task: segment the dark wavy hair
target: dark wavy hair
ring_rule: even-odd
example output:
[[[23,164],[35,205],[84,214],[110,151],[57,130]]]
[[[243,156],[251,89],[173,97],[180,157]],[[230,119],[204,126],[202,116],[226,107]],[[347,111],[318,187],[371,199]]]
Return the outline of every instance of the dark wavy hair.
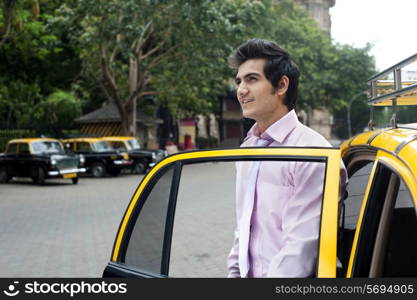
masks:
[[[289,79],[289,85],[285,97],[284,103],[288,108],[290,110],[295,109],[297,100],[299,75],[300,75],[298,67],[291,58],[287,51],[282,48],[275,43],[271,41],[259,39],[251,39],[238,47],[229,58],[229,64],[232,69],[237,70],[241,64],[251,59],[265,59],[264,72],[265,76],[271,83],[275,90],[277,89],[280,80],[283,75],[286,75]]]

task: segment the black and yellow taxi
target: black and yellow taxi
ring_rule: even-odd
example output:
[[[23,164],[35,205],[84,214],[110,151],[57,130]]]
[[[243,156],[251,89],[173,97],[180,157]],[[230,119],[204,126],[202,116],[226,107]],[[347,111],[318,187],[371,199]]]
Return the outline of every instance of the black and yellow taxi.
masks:
[[[127,152],[116,151],[108,142],[98,138],[72,138],[70,139],[62,139],[65,147],[75,153],[84,155],[85,161],[85,166],[88,173],[95,177],[102,177],[108,174],[116,177],[123,169],[130,168],[133,162],[129,158]]]
[[[142,174],[155,165],[155,163],[167,156],[166,152],[162,150],[154,149],[147,149],[143,148],[137,138],[132,136],[109,136],[105,137],[102,137],[102,139],[109,142],[115,149],[119,149],[129,154],[129,158],[133,160],[132,171],[138,174]]]
[[[81,155],[66,153],[62,144],[59,140],[47,138],[26,138],[22,139],[13,139],[8,142],[4,153],[0,154],[0,182],[5,183],[14,177],[31,177],[35,183],[44,184],[45,180],[49,178],[60,178],[71,179],[74,184],[78,184],[78,175],[86,171],[84,167],[85,158]]]
[[[417,125],[400,125],[396,119],[396,107],[404,105],[417,103],[417,83],[404,86],[399,83],[399,73],[405,64],[417,60],[416,55],[371,78],[369,103],[371,107],[386,106],[393,110],[392,126],[375,129],[370,121],[370,130],[344,141],[340,148],[279,147],[224,149],[185,152],[172,155],[159,162],[141,181],[126,210],[116,236],[110,261],[104,271],[103,277],[223,277],[227,275],[226,260],[232,245],[235,222],[235,161],[267,161],[271,163],[283,163],[300,161],[323,164],[323,191],[315,276],[328,278],[335,277],[417,277]],[[394,72],[394,88],[383,94],[378,93],[378,83],[390,72]],[[341,158],[347,169],[349,180],[346,192],[339,192],[340,166]]]

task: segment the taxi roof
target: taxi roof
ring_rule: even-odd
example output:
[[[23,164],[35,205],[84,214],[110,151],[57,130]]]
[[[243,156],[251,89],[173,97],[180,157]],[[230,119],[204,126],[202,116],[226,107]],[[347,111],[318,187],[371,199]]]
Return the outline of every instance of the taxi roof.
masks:
[[[63,142],[94,142],[103,141],[103,139],[99,137],[92,138],[88,137],[87,138],[83,137],[85,138],[76,138],[62,139]]]
[[[110,141],[116,141],[125,140],[136,139],[136,137],[132,136],[105,136],[107,137],[102,137],[102,139]]]
[[[417,129],[413,128],[416,124],[412,124],[413,126],[379,129],[361,133],[343,142],[341,146],[342,156],[349,150],[353,148],[370,147],[376,150],[381,149],[399,158],[417,172],[417,167],[415,163],[415,159],[417,154]]]
[[[60,142],[60,140],[52,138],[20,138],[16,139],[13,139],[8,142],[9,143],[21,143],[23,142],[30,143],[38,141],[47,141]]]

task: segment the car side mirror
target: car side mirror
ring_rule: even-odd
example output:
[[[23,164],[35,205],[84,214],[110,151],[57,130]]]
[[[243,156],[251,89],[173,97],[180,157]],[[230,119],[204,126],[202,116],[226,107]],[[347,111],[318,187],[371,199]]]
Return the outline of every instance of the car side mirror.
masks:
[[[73,150],[72,152],[70,144],[66,144],[64,145],[65,147],[65,152],[68,153],[73,153]]]

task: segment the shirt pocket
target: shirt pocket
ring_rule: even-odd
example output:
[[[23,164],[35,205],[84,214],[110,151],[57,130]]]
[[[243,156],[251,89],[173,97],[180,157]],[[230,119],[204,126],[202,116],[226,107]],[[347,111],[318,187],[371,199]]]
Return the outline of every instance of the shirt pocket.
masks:
[[[266,183],[258,190],[257,205],[257,210],[261,215],[261,219],[264,215],[267,220],[271,221],[276,225],[281,225],[282,217],[283,210],[286,204],[291,199],[294,190],[293,186],[278,185],[274,184]]]

